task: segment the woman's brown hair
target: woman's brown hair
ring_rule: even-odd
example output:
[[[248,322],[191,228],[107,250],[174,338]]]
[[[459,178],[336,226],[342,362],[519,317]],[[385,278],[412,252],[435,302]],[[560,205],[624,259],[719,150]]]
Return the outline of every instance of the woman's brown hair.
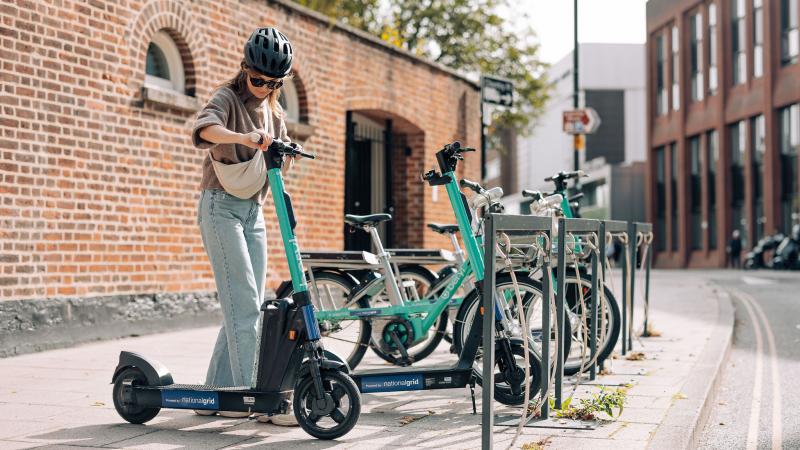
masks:
[[[249,68],[244,60],[242,60],[239,72],[231,78],[217,86],[215,90],[225,87],[229,88],[238,94],[242,94],[247,92],[247,71]],[[267,96],[268,106],[276,118],[282,119],[284,114],[283,109],[279,101],[281,90],[280,88],[271,91]],[[291,78],[291,73],[282,79],[285,81]]]

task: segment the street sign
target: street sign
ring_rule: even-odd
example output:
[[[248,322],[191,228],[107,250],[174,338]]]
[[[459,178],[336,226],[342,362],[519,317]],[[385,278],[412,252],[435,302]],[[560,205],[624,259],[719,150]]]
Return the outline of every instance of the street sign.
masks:
[[[600,117],[593,108],[588,107],[586,108],[568,111],[564,111],[562,117],[563,131],[568,134],[589,134],[594,133],[601,123]]]
[[[513,82],[495,77],[481,76],[481,83],[482,101],[486,103],[509,107],[513,106]]]

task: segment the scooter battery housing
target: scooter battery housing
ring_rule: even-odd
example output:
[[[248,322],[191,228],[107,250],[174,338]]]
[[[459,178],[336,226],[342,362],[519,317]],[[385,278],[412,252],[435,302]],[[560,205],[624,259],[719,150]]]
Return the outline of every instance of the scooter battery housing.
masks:
[[[260,337],[260,352],[257,362],[257,377],[258,383],[256,389],[263,392],[290,391],[294,388],[299,369],[304,353],[303,344],[306,340],[303,314],[290,299],[266,300],[261,308],[263,316]]]

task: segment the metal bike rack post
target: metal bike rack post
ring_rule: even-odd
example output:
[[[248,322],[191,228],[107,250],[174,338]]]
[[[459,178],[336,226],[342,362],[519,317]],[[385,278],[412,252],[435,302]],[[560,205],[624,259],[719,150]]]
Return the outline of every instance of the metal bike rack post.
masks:
[[[649,336],[648,326],[649,304],[650,273],[652,261],[652,249],[648,248],[646,260],[642,261],[642,265],[645,271],[644,304],[644,326],[642,336],[647,337]],[[645,223],[637,222],[636,225],[637,229],[637,233],[642,233],[647,236],[652,234],[652,223]],[[649,238],[645,237],[644,241],[642,242],[642,246],[650,246],[652,241],[648,241]]]
[[[593,285],[592,289],[595,294],[595,299],[596,305],[599,305],[601,295],[605,295],[605,286],[599,286],[599,276],[595,278],[594,274],[603,274],[603,280],[605,280],[606,249],[605,228],[605,221],[600,220],[598,226],[598,252],[593,259],[592,269],[593,277]],[[591,349],[592,358],[597,353],[597,327],[599,323],[599,308],[593,306],[590,331]],[[602,362],[598,361],[590,367],[590,380],[595,381],[599,366],[602,371]],[[597,284],[595,280],[598,280]]]
[[[564,250],[563,254],[565,260],[566,240],[561,240],[562,228],[565,233],[576,235],[586,235],[600,232],[600,221],[591,219],[567,219],[561,218],[559,222],[559,270],[562,266],[561,260],[562,252],[562,241],[564,244]],[[563,319],[565,308],[564,304],[565,298],[565,289],[563,281],[558,281],[559,289],[563,289],[557,292],[561,299],[560,306],[557,299],[557,308],[559,308],[559,338],[561,343],[570,337],[564,336]],[[597,350],[597,344],[596,340],[597,334],[596,326],[597,322],[597,308],[593,306],[592,311],[593,316],[591,326],[589,331],[590,359],[594,358]],[[593,253],[592,258],[592,291],[594,295],[595,306],[599,303],[599,298],[597,289],[599,284],[599,279],[597,267],[598,260],[597,255]],[[556,384],[556,404],[560,409],[561,393],[561,388],[557,377]],[[562,351],[563,346],[559,345],[559,356],[562,369],[565,361],[568,355],[564,355]],[[565,281],[567,275],[564,263],[565,272],[558,272]],[[560,370],[555,376],[564,373]]]
[[[630,304],[626,315],[627,323],[626,333],[627,335],[627,341],[624,343],[629,351],[633,349],[633,316],[635,296],[635,278],[638,264],[637,263],[639,251],[637,227],[636,222],[628,222],[628,238],[630,257],[630,287]]]
[[[621,351],[622,355],[626,355],[627,329],[627,302],[625,301],[628,291],[627,279],[628,271],[628,258],[622,257],[622,307],[621,346]],[[617,235],[624,234],[628,238],[624,248],[624,252],[628,253],[630,245],[630,240],[628,223],[623,221],[605,220],[605,230],[606,234]],[[612,274],[606,274],[610,277]]]
[[[558,225],[557,263],[556,277],[556,315],[557,329],[558,333],[556,337],[558,344],[555,356],[556,362],[554,387],[555,409],[562,409],[562,387],[563,377],[564,355],[563,349],[565,312],[564,313],[565,293],[566,251],[566,231],[565,218],[558,218]],[[543,328],[543,333],[547,333]]]
[[[491,213],[484,223],[484,277],[480,284],[482,292],[483,308],[483,364],[482,373],[484,382],[482,386],[482,450],[491,450],[493,446],[493,438],[494,416],[493,405],[494,383],[487,381],[494,379],[494,363],[495,355],[494,340],[495,328],[494,324],[495,316],[494,304],[495,268],[495,249],[496,237],[495,226],[496,216]]]
[[[483,303],[483,380],[494,380],[494,343],[495,329],[494,318],[495,264],[497,233],[502,232],[519,235],[545,234],[549,240],[552,220],[548,217],[524,216],[492,213],[487,216],[484,225],[484,277],[481,288]],[[493,400],[494,384],[487,382],[482,385],[482,449],[487,450],[492,449],[493,444],[494,408]],[[549,333],[543,330],[549,330],[549,312],[550,284],[543,275],[544,284],[542,349],[549,349]],[[547,398],[549,374],[549,351],[542,351],[542,395]],[[546,418],[549,413],[548,402],[544,400],[542,408],[542,417]],[[548,264],[550,248],[545,250],[548,254],[544,264]],[[545,270],[545,274],[550,272]]]

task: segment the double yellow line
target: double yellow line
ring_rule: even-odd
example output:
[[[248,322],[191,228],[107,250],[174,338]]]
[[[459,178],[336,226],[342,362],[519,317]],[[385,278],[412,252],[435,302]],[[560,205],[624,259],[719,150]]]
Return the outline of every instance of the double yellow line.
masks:
[[[780,382],[777,352],[775,341],[775,336],[764,312],[755,299],[743,292],[730,292],[732,296],[742,304],[747,312],[753,325],[756,343],[755,379],[753,385],[753,392],[746,446],[747,450],[756,449],[758,445],[758,434],[761,408],[762,404],[762,385],[764,366],[764,336],[766,336],[767,345],[769,349],[769,360],[772,390],[772,450],[778,450],[782,449],[782,432]]]

